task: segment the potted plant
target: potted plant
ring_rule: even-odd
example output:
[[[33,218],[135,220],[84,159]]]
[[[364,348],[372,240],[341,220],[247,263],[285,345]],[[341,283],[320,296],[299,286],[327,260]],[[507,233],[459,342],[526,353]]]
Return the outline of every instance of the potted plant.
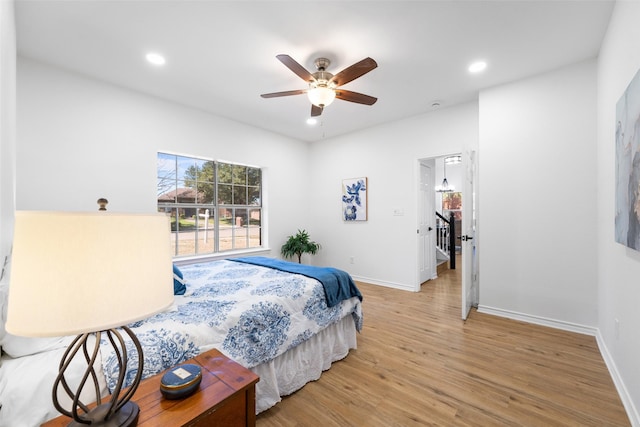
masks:
[[[301,262],[301,257],[303,253],[315,254],[320,248],[320,244],[310,240],[309,235],[305,230],[298,230],[297,234],[288,237],[288,239],[281,248],[281,254],[286,258],[290,258],[297,254],[299,264]]]

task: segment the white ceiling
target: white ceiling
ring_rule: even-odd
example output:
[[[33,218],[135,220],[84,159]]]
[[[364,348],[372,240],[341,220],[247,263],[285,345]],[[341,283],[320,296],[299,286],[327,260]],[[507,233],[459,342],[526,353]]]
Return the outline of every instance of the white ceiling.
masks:
[[[169,1],[17,0],[15,9],[19,54],[139,91],[305,141],[315,141],[434,110],[432,104],[437,100],[442,108],[477,99],[479,90],[596,57],[614,4],[611,0],[467,1]],[[313,60],[321,55],[333,61],[328,71],[335,73],[364,58],[373,57],[379,68],[347,84],[343,88],[379,98],[372,107],[338,100],[324,110],[320,123],[312,127],[305,123],[310,114],[310,104],[305,95],[266,99],[259,97],[263,93],[307,88],[304,82],[274,57],[279,54],[288,54],[313,73]],[[152,50],[165,54],[168,63],[160,69],[145,62],[144,55]],[[476,59],[485,59],[489,66],[482,75],[469,75],[466,67]]]

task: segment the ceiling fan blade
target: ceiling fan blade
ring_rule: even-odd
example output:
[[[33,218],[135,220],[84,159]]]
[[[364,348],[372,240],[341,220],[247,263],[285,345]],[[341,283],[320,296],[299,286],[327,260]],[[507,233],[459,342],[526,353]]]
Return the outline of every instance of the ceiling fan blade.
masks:
[[[287,67],[297,75],[304,80],[308,82],[312,82],[316,80],[315,79],[312,74],[292,58],[288,55],[284,54],[280,54],[275,57],[279,60]]]
[[[311,111],[311,117],[316,117],[321,115],[323,111],[323,107],[315,106],[317,105],[312,104]]]
[[[377,98],[367,95],[355,92],[339,89],[335,90],[336,98],[347,101],[368,105],[373,105],[377,100]]]
[[[290,91],[277,92],[273,93],[261,94],[260,96],[264,98],[270,98],[286,96],[297,95],[306,93],[306,90],[292,90]]]
[[[376,61],[369,57],[368,57],[350,66],[336,74],[330,81],[336,85],[336,87],[341,86],[369,72],[377,67]]]

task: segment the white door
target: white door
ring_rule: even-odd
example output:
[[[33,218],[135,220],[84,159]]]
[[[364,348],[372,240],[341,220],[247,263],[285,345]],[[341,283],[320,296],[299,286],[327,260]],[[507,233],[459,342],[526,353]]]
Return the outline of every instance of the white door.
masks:
[[[432,168],[428,165],[420,162],[419,205],[418,243],[419,265],[419,283],[422,283],[433,278],[435,263],[435,257],[434,226],[435,218],[434,203],[435,195],[432,183],[433,179],[432,174]]]
[[[466,151],[463,155],[464,184],[462,206],[462,228],[461,232],[462,262],[462,319],[466,320],[471,307],[478,305],[479,295],[478,264],[476,225],[476,192],[475,183],[477,179],[477,160],[475,151]]]

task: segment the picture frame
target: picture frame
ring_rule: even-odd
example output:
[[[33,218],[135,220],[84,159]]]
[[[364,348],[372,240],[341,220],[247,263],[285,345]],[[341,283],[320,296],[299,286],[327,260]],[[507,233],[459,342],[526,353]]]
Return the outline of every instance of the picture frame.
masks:
[[[346,222],[363,221],[367,221],[368,213],[368,181],[367,177],[359,177],[357,178],[343,179],[342,184],[342,193],[341,197],[342,205],[342,219]]]
[[[634,127],[640,118],[640,71],[638,71],[616,104],[615,157],[615,242],[640,252],[640,136]]]

